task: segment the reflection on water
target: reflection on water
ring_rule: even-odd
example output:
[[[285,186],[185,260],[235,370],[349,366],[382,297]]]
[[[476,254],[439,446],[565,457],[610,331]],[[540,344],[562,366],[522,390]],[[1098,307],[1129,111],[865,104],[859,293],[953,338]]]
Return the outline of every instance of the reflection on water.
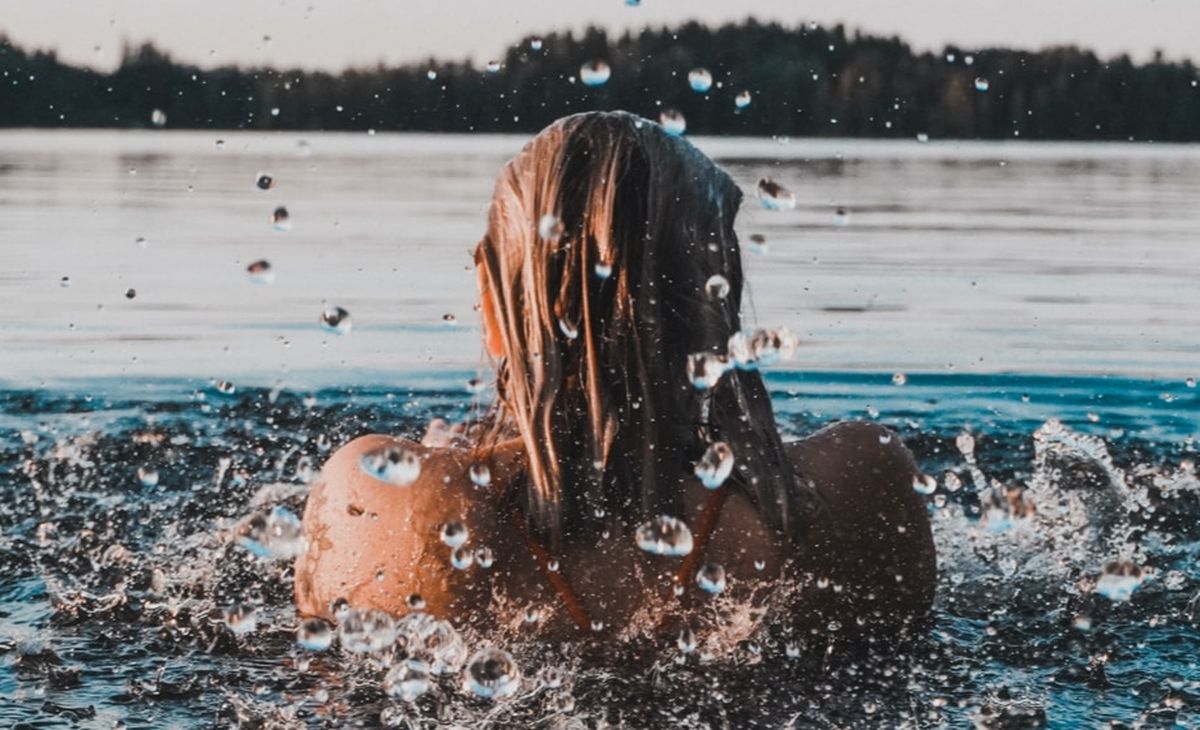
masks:
[[[525,141],[515,136],[220,134],[164,132],[7,132],[0,133],[0,240],[6,263],[0,275],[0,337],[6,342],[4,377],[13,382],[102,375],[236,377],[267,384],[280,377],[310,386],[342,382],[348,370],[428,367],[432,363],[471,367],[479,361],[469,251],[480,235],[495,173]],[[1194,273],[1200,266],[1194,233],[1200,223],[1200,148],[1176,146],[702,139],[697,143],[731,170],[752,202],[759,179],[772,178],[796,194],[795,210],[773,211],[746,203],[738,222],[742,237],[765,235],[769,252],[748,258],[750,325],[788,326],[803,338],[800,361],[817,370],[1002,371],[1194,375],[1200,321]],[[333,340],[313,320],[329,304],[354,312],[354,335]],[[247,266],[267,260],[276,279],[271,287],[248,286]],[[290,231],[274,230],[271,215],[286,210]],[[267,191],[254,184],[264,170],[273,178]],[[446,314],[471,327],[440,327]]]

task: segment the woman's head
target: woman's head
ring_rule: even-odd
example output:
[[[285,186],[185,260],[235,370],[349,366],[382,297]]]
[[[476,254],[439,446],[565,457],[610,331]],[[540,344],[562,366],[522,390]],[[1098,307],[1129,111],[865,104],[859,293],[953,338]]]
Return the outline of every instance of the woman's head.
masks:
[[[515,426],[527,449],[526,511],[533,525],[553,542],[574,531],[586,530],[598,511],[640,520],[666,513],[678,515],[683,484],[710,442],[728,442],[738,464],[731,481],[745,490],[772,524],[793,532],[798,526],[795,481],[776,432],[769,398],[757,370],[729,367],[712,388],[697,388],[689,374],[689,359],[724,369],[731,339],[739,334],[743,279],[739,247],[732,225],[742,196],[736,184],[698,149],[650,122],[626,113],[589,113],[563,118],[538,134],[504,169],[497,182],[485,236],[476,253],[489,350],[496,357],[499,425]]]

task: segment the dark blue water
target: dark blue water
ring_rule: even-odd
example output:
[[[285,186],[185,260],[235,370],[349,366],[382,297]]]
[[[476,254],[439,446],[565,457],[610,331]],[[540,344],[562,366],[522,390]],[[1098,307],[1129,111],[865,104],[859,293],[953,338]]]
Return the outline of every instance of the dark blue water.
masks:
[[[204,380],[112,380],[66,383],[53,390],[0,389],[0,725],[30,727],[333,727],[347,725],[590,727],[609,723],[634,727],[1093,727],[1105,726],[1196,727],[1200,722],[1200,486],[1195,473],[1200,391],[1184,382],[1092,377],[914,374],[900,387],[888,375],[774,371],[769,378],[781,426],[795,438],[836,419],[873,419],[896,428],[939,487],[929,497],[942,572],[933,626],[917,641],[858,654],[840,646],[836,634],[805,638],[801,657],[788,659],[785,647],[796,644],[784,617],[770,615],[754,633],[731,641],[709,661],[681,657],[672,646],[548,647],[499,629],[496,636],[465,635],[469,644],[498,639],[515,654],[526,679],[515,698],[495,704],[466,695],[457,677],[448,677],[412,706],[387,698],[381,689],[382,668],[334,649],[314,656],[295,647],[290,567],[256,560],[229,538],[234,522],[257,509],[282,504],[299,513],[312,472],[333,448],[362,433],[379,431],[419,438],[430,418],[464,419],[478,404],[462,385],[472,373],[443,371],[402,375],[401,384],[299,392],[250,388],[226,395]],[[1023,488],[1038,513],[1003,530],[980,517],[994,483]],[[1138,567],[1144,577],[1127,601],[1114,601],[1098,588],[1105,566],[1118,558]],[[238,637],[218,612],[236,601],[257,606],[257,630]],[[568,681],[554,689],[543,678],[547,668],[564,669]],[[146,487],[137,470],[156,468],[158,484]]]

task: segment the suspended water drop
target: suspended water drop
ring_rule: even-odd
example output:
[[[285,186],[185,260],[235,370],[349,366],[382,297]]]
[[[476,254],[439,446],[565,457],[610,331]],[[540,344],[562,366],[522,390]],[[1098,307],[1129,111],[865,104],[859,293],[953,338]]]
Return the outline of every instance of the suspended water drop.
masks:
[[[725,356],[707,352],[689,354],[687,364],[687,377],[696,389],[709,389],[716,386],[722,376],[730,368],[728,360]]]
[[[225,141],[222,139],[217,139],[215,142],[215,148],[219,151],[223,151],[225,148]]]
[[[243,635],[254,631],[257,624],[256,608],[250,604],[236,603],[223,609],[222,616],[226,625],[234,634]]]
[[[713,79],[711,73],[707,69],[698,67],[688,72],[688,82],[693,91],[700,93],[704,93],[710,90],[713,83]]]
[[[540,618],[540,611],[535,607],[526,607],[523,618],[525,623],[530,623],[528,624],[536,623]]]
[[[490,74],[494,74],[499,72],[501,70],[502,66],[501,62],[494,60],[487,62],[485,67],[485,71]]]
[[[775,182],[770,178],[763,178],[758,181],[756,193],[763,207],[769,210],[789,210],[795,208],[796,200],[794,194],[783,186]]]
[[[923,133],[917,133],[916,138],[919,143],[927,143],[929,140],[929,134],[921,132]]]
[[[1123,602],[1129,600],[1133,594],[1140,586],[1148,576],[1148,571],[1144,571],[1141,567],[1129,560],[1116,560],[1108,563],[1103,569],[1095,587],[1095,592],[1114,602]]]
[[[958,491],[962,486],[962,482],[956,473],[947,471],[943,478],[943,483],[945,490],[952,493]]]
[[[136,297],[136,290],[133,288],[128,288],[124,294],[125,298],[131,300]]]
[[[280,206],[273,211],[271,218],[272,223],[275,230],[281,232],[288,232],[291,228],[291,223],[290,216],[286,207]]]
[[[165,126],[167,122],[167,115],[162,110],[155,108],[157,109],[152,110],[151,117],[151,121],[154,126],[160,128]]]
[[[722,592],[726,586],[726,574],[724,569],[721,565],[714,563],[707,563],[698,570],[695,579],[697,584],[700,589],[711,594],[716,594]]]
[[[755,254],[761,255],[767,253],[769,249],[766,237],[762,234],[752,234],[749,238],[750,242],[750,251]]]
[[[1197,388],[1197,382],[1196,378],[1192,377],[1188,377],[1185,381],[1186,387],[1191,388]]]
[[[65,288],[69,288],[71,285],[71,279],[67,276],[63,276],[60,280],[60,287]]]
[[[442,320],[445,325],[453,326],[457,324],[457,320],[456,316],[452,313],[447,313],[442,316]]]
[[[474,462],[469,469],[469,476],[472,483],[478,487],[486,487],[490,485],[491,481],[491,475],[490,470],[487,464],[482,462]]]
[[[849,225],[850,221],[850,215],[846,208],[842,207],[838,207],[835,211],[834,224],[837,227],[845,227]]]
[[[566,338],[572,340],[577,339],[579,333],[577,327],[569,322],[564,318],[560,318],[558,322],[560,330]]]
[[[411,611],[422,611],[426,606],[426,600],[418,593],[414,593],[409,595],[405,602]]]
[[[274,282],[275,278],[275,274],[269,262],[265,260],[257,260],[248,265],[246,269],[248,277],[252,283],[263,285],[268,285]]]
[[[543,47],[543,40],[539,38],[535,38],[530,40],[530,49],[536,52],[541,51]]]
[[[751,92],[747,90],[744,90],[735,97],[735,107],[739,110],[747,108],[751,103],[752,99]]]
[[[687,126],[686,119],[682,113],[674,109],[664,109],[659,116],[659,122],[666,133],[672,136],[680,136],[684,134]]]
[[[802,649],[800,643],[793,641],[789,641],[785,647],[785,653],[788,659],[796,659],[800,657]]]
[[[468,547],[464,545],[453,549],[450,556],[451,564],[455,569],[462,570],[466,570],[470,568],[474,561],[474,552]]]
[[[606,280],[611,277],[613,271],[613,267],[611,263],[597,262],[594,267],[594,271],[597,277],[603,280]]]
[[[228,381],[222,380],[216,382],[214,386],[218,393],[225,395],[232,395],[236,393],[236,386]]]
[[[799,338],[786,328],[764,329],[755,330],[750,337],[749,346],[752,357],[760,365],[769,365],[792,359],[799,344]]]
[[[259,172],[256,176],[255,184],[258,189],[266,191],[272,188],[274,184],[274,178],[270,173],[264,172]]]
[[[489,569],[495,563],[495,555],[491,548],[484,546],[476,549],[474,558],[477,565],[483,569]]]
[[[341,645],[344,650],[354,653],[372,653],[381,651],[392,644],[396,636],[395,622],[387,612],[373,609],[350,609],[343,618],[339,619],[338,634]]]
[[[486,389],[486,382],[481,378],[469,378],[466,384],[467,391],[474,394],[480,393]]]
[[[562,234],[564,230],[564,226],[559,218],[553,214],[547,213],[540,217],[538,223],[538,234],[543,240],[550,241],[557,240]]]
[[[406,702],[413,702],[428,691],[432,684],[429,673],[422,663],[411,660],[405,660],[391,668],[385,676],[383,684],[384,690],[388,695],[402,700]]]
[[[694,651],[697,646],[697,637],[694,631],[689,627],[684,627],[677,638],[676,645],[683,654],[688,654]]]
[[[438,76],[437,71],[433,69],[429,69],[426,73],[427,80],[435,80]]]
[[[336,306],[325,307],[322,313],[319,320],[321,327],[325,330],[334,334],[343,335],[349,333],[352,328],[352,321],[349,313],[346,309]]]
[[[580,67],[579,76],[583,84],[589,87],[598,87],[603,85],[611,78],[611,68],[604,60],[594,60],[585,63]]]
[[[694,473],[704,486],[709,489],[717,489],[725,482],[732,472],[734,464],[734,454],[726,442],[715,442],[710,445],[699,461],[695,464]]]
[[[907,384],[907,376],[903,373],[895,373],[892,377],[892,383],[898,386],[902,386]]]
[[[519,689],[521,677],[520,669],[511,655],[503,650],[493,647],[485,647],[474,654],[468,663],[463,677],[465,689],[482,698],[501,699],[512,695]]]
[[[964,64],[968,66],[972,66],[975,60],[973,55],[964,55],[963,60]]]
[[[362,471],[373,478],[394,486],[409,486],[419,477],[421,470],[420,457],[415,451],[399,446],[386,446],[367,451],[359,458],[359,466]]]
[[[327,650],[332,645],[333,635],[331,627],[326,621],[318,618],[310,618],[300,622],[296,632],[296,642],[299,647],[308,651],[319,652]]]
[[[937,486],[937,481],[931,476],[923,474],[919,474],[913,477],[913,489],[919,494],[926,496],[933,494]]]
[[[1006,487],[999,485],[985,491],[980,495],[979,504],[981,515],[981,525],[991,532],[1001,532],[1027,522],[1036,512],[1035,505],[1023,489]]]
[[[945,59],[947,63],[954,63],[956,56],[954,53],[945,53]]]
[[[988,91],[990,84],[989,80],[983,77],[977,77],[974,81],[974,87],[976,91],[982,93]]]
[[[444,524],[440,531],[440,539],[446,545],[452,548],[456,548],[465,544],[469,537],[469,532],[466,526],[460,521],[452,521]]]
[[[693,547],[693,539],[691,531],[683,521],[667,515],[663,515],[640,526],[637,530],[635,536],[638,547],[651,554],[669,556],[683,556],[689,554]]]
[[[256,513],[241,523],[236,530],[239,544],[260,559],[291,560],[304,553],[307,548],[301,521],[285,507],[277,506],[268,513]]]
[[[146,488],[151,488],[155,486],[159,483],[159,476],[158,472],[154,467],[147,465],[142,465],[137,471],[137,476],[142,486]]]
[[[764,570],[766,566],[766,560],[756,559],[754,562],[754,566],[755,570],[760,571]]]
[[[714,274],[705,282],[705,291],[707,296],[711,299],[725,299],[730,292],[730,284],[727,278],[720,274]]]

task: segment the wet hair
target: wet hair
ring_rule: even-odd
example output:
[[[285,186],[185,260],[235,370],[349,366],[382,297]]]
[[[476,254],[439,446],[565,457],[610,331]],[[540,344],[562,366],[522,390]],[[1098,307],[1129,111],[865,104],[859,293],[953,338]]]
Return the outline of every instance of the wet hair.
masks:
[[[518,493],[531,526],[557,547],[564,537],[598,526],[597,509],[623,517],[630,524],[662,514],[680,516],[683,488],[710,442],[724,441],[732,448],[736,465],[728,484],[748,495],[768,524],[795,537],[803,528],[804,495],[777,433],[768,391],[756,369],[729,369],[711,389],[696,389],[688,376],[689,355],[703,353],[726,356],[730,337],[741,330],[743,274],[734,220],[743,195],[733,180],[687,140],[667,134],[659,125],[627,113],[597,112],[565,117],[545,129],[502,169],[489,211],[487,232],[476,251],[486,302],[492,306],[504,354],[496,362],[498,396],[483,446],[514,429],[523,440],[529,460]],[[730,284],[726,297],[708,295],[705,284],[718,274]]]

